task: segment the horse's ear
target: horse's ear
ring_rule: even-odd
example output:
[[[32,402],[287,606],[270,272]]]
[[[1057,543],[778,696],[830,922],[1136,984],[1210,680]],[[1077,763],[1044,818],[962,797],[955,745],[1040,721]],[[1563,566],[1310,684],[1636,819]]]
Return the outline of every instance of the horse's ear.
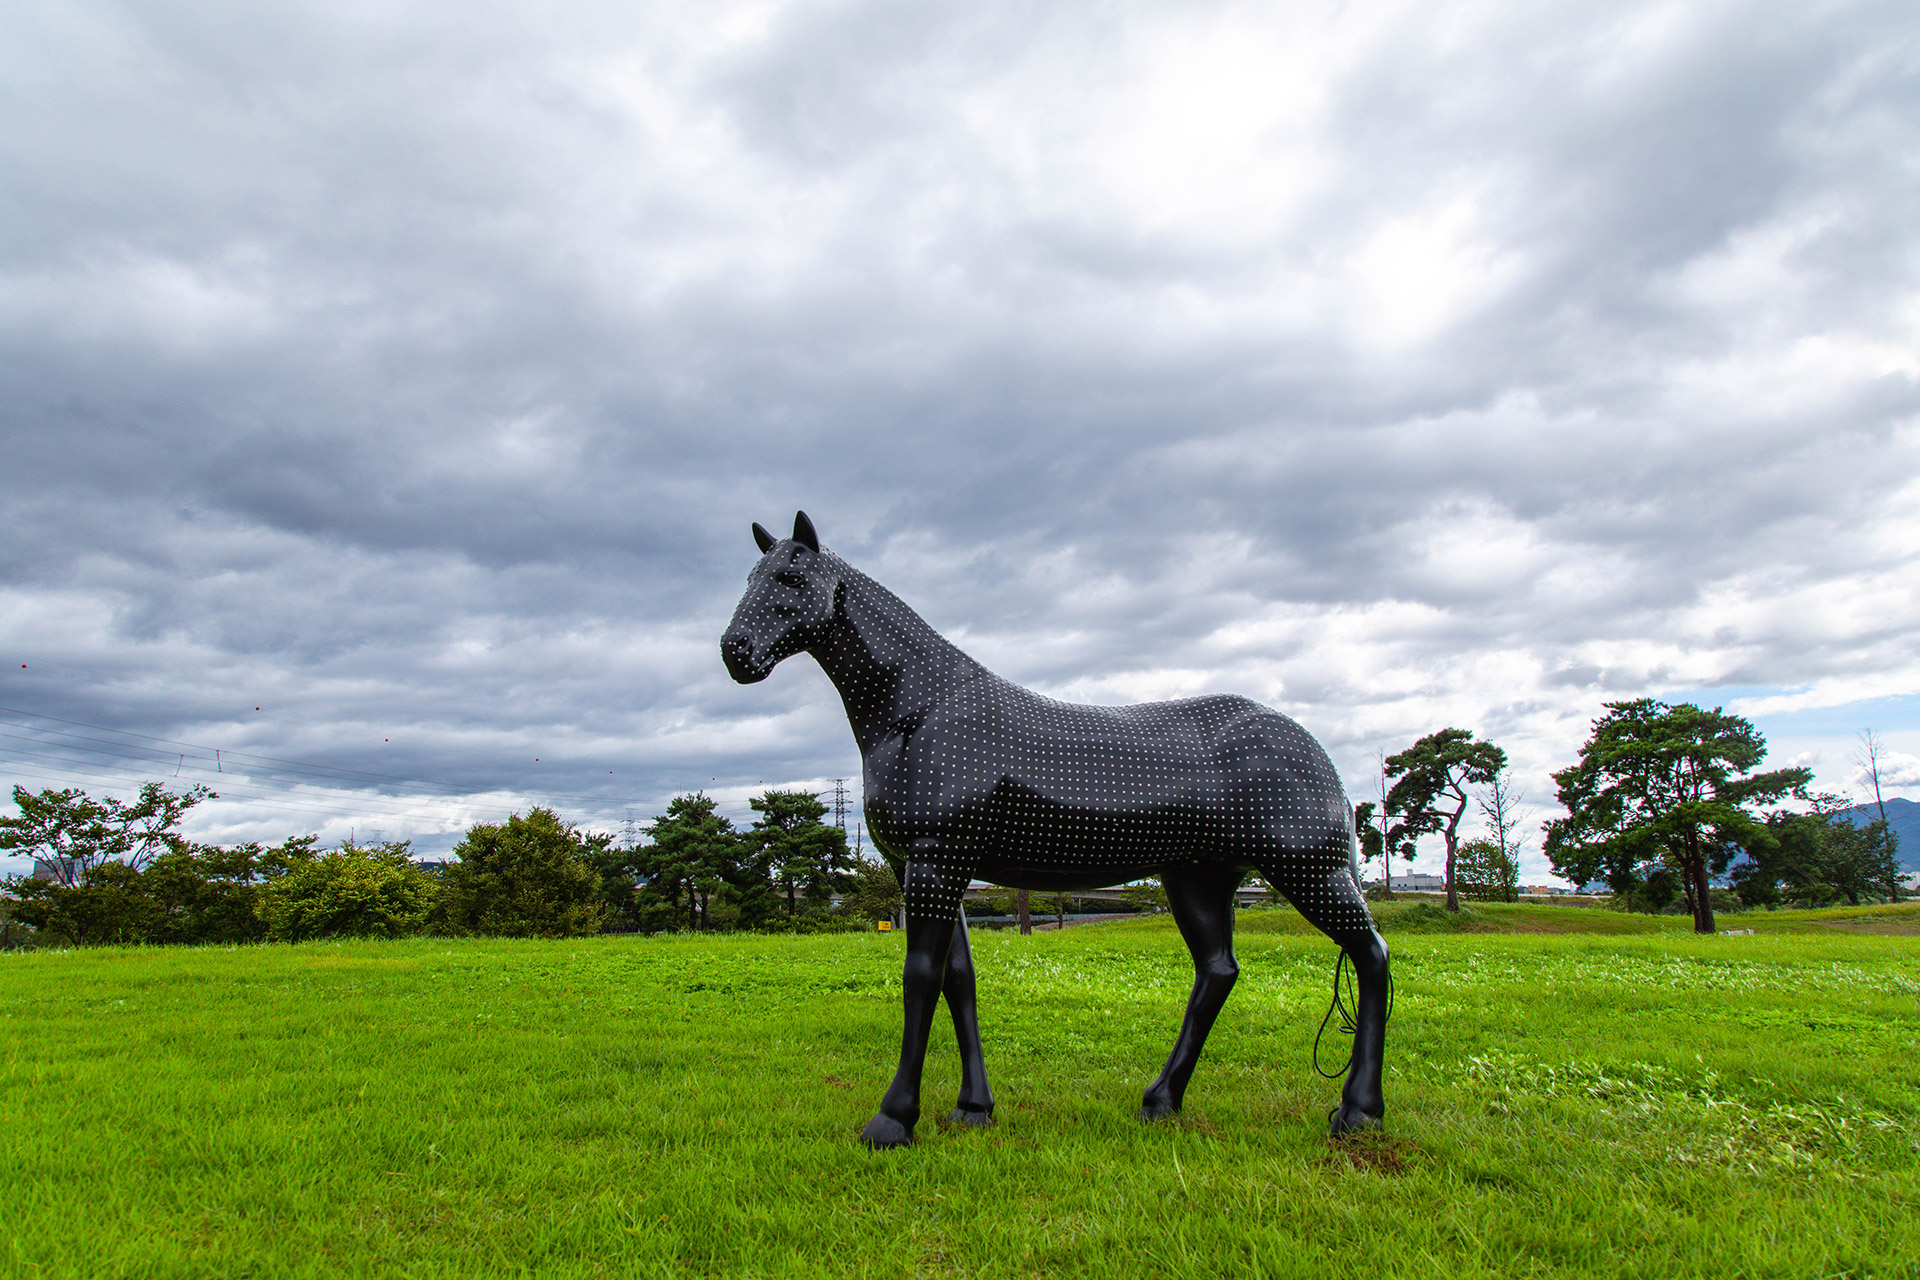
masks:
[[[753,537],[758,547],[763,554],[771,549],[777,541],[771,533],[755,521],[752,526]]]
[[[811,551],[818,553],[820,549],[818,536],[813,524],[804,511],[798,511],[796,515],[792,539]]]

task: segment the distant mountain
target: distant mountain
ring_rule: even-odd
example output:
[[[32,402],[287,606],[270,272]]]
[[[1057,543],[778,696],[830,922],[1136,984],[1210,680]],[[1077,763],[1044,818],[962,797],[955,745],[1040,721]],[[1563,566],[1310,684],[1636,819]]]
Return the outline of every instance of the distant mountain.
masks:
[[[1892,798],[1885,802],[1887,818],[1890,828],[1898,837],[1897,857],[1903,871],[1920,873],[1920,803],[1902,798]],[[1840,815],[1859,825],[1878,820],[1878,808],[1870,803],[1842,811]]]

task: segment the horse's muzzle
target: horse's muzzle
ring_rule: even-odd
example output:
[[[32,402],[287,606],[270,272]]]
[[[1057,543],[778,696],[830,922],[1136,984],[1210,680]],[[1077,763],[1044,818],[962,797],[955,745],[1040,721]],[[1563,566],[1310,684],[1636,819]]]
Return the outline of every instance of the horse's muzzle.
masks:
[[[772,667],[758,667],[753,660],[753,644],[751,638],[744,633],[730,632],[722,638],[720,646],[723,661],[731,677],[738,683],[749,684],[764,680],[770,673]]]

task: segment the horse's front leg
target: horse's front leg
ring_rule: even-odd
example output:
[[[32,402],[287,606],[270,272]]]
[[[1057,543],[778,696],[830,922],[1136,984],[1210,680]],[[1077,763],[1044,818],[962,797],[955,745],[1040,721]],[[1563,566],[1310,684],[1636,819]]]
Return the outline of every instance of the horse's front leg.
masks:
[[[917,850],[907,858],[904,888],[907,919],[907,951],[903,975],[904,1028],[899,1065],[878,1112],[864,1128],[862,1139],[872,1149],[910,1145],[920,1114],[920,1083],[933,1016],[945,978],[962,895],[970,879],[970,866],[948,866],[933,862],[933,854]]]
[[[948,1116],[948,1122],[983,1128],[993,1124],[994,1101],[988,1083],[978,1024],[974,972],[965,917],[963,909],[957,914],[956,930],[949,953],[942,991],[952,1017],[961,1061],[961,1083],[956,1109]]]

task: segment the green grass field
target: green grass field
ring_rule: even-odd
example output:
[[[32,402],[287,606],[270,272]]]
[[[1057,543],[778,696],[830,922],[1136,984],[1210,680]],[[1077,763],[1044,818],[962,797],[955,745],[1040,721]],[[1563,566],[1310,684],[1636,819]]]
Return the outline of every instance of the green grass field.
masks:
[[[918,1147],[874,1156],[855,1144],[897,1054],[899,938],[882,935],[368,943],[0,954],[4,1030],[5,1273],[10,1276],[980,1275],[993,1276],[1894,1276],[1920,1273],[1920,908],[1740,915],[1722,923],[1754,935],[1694,938],[1683,921],[1552,906],[1480,907],[1467,932],[1433,931],[1432,912],[1394,903],[1379,912],[1395,953],[1398,1004],[1389,1032],[1387,1134],[1336,1148],[1323,1137],[1338,1086],[1310,1072],[1308,1050],[1326,1002],[1333,950],[1286,909],[1245,912],[1238,947],[1243,971],[1176,1122],[1144,1127],[1132,1115],[1171,1043],[1191,974],[1183,948],[1164,917],[1034,936],[976,935],[983,1023],[1002,1123],[985,1134],[924,1125]],[[958,1083],[949,1028],[929,1061],[927,1111],[942,1116]]]

